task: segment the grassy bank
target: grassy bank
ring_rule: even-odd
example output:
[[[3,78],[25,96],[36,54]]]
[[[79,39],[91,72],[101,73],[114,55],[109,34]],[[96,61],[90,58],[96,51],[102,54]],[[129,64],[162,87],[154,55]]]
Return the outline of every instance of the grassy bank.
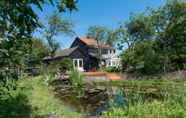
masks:
[[[31,107],[32,111],[31,117],[34,117],[41,118],[49,116],[53,116],[56,118],[79,118],[80,116],[80,114],[78,114],[75,112],[70,111],[70,109],[69,109],[62,104],[62,101],[58,100],[55,96],[54,98],[54,93],[52,93],[51,88],[46,85],[45,80],[41,75],[40,77],[23,79],[18,82],[20,87],[24,88],[24,92],[28,98],[29,103]]]
[[[155,80],[135,80],[113,81],[97,82],[93,84],[95,88],[98,86],[104,86],[108,90],[112,89],[113,90],[120,90],[124,92],[124,96],[125,104],[118,106],[112,106],[99,117],[102,118],[185,118],[186,114],[186,79],[175,80],[157,79]],[[4,100],[3,99],[4,103],[0,102],[0,118],[43,118],[51,116],[54,116],[54,118],[82,118],[84,113],[78,113],[63,105],[63,101],[54,96],[54,92],[51,87],[47,85],[46,79],[42,76],[32,78],[27,78],[18,80],[17,90],[12,89],[9,93],[9,100]]]
[[[112,118],[110,117],[117,118],[185,118],[186,114],[186,104],[185,106],[186,100],[186,81],[184,80],[133,80],[129,80],[127,81],[119,81],[107,83],[107,85],[109,84],[115,86],[119,86],[124,89],[125,94],[125,98],[127,102],[127,104],[122,107],[118,108],[114,107],[110,108],[110,110],[104,113],[101,117],[102,118]],[[101,84],[100,82],[99,85]]]

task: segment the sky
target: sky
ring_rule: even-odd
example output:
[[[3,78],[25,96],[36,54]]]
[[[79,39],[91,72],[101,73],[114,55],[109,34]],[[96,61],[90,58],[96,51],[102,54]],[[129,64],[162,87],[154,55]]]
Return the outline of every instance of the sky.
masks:
[[[126,22],[131,14],[132,13],[138,13],[145,12],[148,7],[153,8],[157,8],[165,3],[165,0],[78,0],[77,6],[78,10],[79,11],[73,11],[72,13],[68,12],[62,14],[62,19],[67,19],[73,22],[74,26],[74,30],[77,34],[73,37],[69,37],[62,35],[57,36],[56,39],[60,43],[61,47],[61,49],[66,48],[68,48],[73,41],[75,37],[82,37],[86,36],[87,30],[89,26],[98,25],[107,27],[113,29],[117,27],[118,27],[119,23]],[[47,22],[47,17],[53,13],[56,10],[55,7],[46,4],[45,6],[44,4],[43,10],[42,12],[36,8],[34,9],[38,15],[41,21],[45,26]],[[34,35],[38,37],[43,39],[41,33],[37,31]]]

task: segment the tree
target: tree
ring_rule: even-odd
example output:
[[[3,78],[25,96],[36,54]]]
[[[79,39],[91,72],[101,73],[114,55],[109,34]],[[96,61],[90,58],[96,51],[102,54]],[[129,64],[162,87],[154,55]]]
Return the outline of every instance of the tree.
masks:
[[[110,39],[112,43],[118,42],[117,45],[119,49],[120,50],[121,50],[125,47],[127,49],[131,47],[131,43],[128,32],[127,31],[126,29],[122,24],[119,28],[115,29],[112,35],[112,38]]]
[[[122,34],[128,34],[124,36],[122,35],[121,35],[125,41],[129,41],[130,45],[124,53],[125,56],[123,56],[124,63],[126,63],[131,67],[138,67],[138,63],[136,62],[140,62],[144,63],[139,65],[144,65],[143,71],[150,67],[146,66],[149,64],[152,68],[148,70],[152,70],[157,68],[156,67],[152,62],[156,63],[159,70],[166,72],[168,71],[172,71],[176,70],[183,69],[186,67],[186,42],[185,38],[186,34],[185,32],[186,22],[186,2],[181,0],[173,0],[169,1],[163,6],[157,9],[148,11],[148,14],[142,14],[136,15],[131,17],[126,25],[124,25],[119,35],[122,31]],[[158,58],[153,59],[153,52],[157,57]],[[147,48],[148,51],[144,50],[143,51],[144,47]],[[151,45],[150,41],[152,41],[154,45]],[[141,57],[143,57],[143,61],[142,62]],[[139,53],[142,52],[144,53]],[[147,53],[150,52],[152,53]],[[152,56],[147,56],[150,55]],[[155,71],[158,72],[160,71]]]
[[[124,64],[127,71],[138,72],[138,73],[147,74],[152,74],[156,73],[161,72],[161,68],[162,68],[159,54],[155,51],[156,41],[152,41],[148,40],[149,41],[141,41],[135,44],[134,48],[133,46],[133,51],[132,51],[129,49],[126,50],[122,55],[122,60]]]
[[[3,77],[0,79],[4,79],[5,77],[1,75],[6,70],[10,71],[10,68],[14,68],[14,70],[16,70],[22,66],[24,57],[29,51],[30,50],[25,47],[30,41],[32,37],[32,34],[37,27],[41,27],[38,21],[39,20],[35,12],[34,11],[32,6],[35,6],[42,10],[42,5],[45,3],[49,2],[50,4],[57,5],[62,10],[73,10],[75,7],[75,1],[73,0],[60,0],[57,2],[53,0],[5,0],[1,0],[0,3],[0,28],[1,26],[0,33],[0,65],[0,69],[2,72],[0,72],[0,77]]]
[[[128,34],[131,44],[132,46],[135,42],[153,39],[154,30],[153,25],[151,21],[151,17],[147,16],[143,13],[139,14],[130,16],[130,21],[125,24],[127,30],[126,30]]]
[[[164,62],[165,65],[168,65],[167,62],[171,63],[171,65],[169,65],[174,67],[168,67],[166,68],[177,69],[183,69],[186,62],[185,63],[186,55],[186,42],[185,38],[186,34],[185,32],[186,22],[186,2],[180,0],[177,0],[169,2],[162,8],[162,12],[160,9],[158,16],[156,13],[155,15],[156,17],[162,15],[165,17],[161,21],[165,22],[162,29],[162,26],[159,26],[159,24],[156,24],[156,27],[161,31],[159,36],[158,37],[158,41],[160,50],[163,50],[162,53],[164,57],[166,57],[165,61]],[[156,19],[156,22],[160,21]],[[165,67],[165,71],[167,70]]]
[[[29,53],[27,55],[25,60],[25,64],[30,67],[33,67],[41,65],[42,61],[45,56],[48,56],[49,50],[49,49],[46,44],[45,44],[43,40],[35,38],[33,38],[32,37],[31,42],[28,46],[28,48],[29,48],[31,49]]]
[[[105,43],[107,41],[108,37],[108,31],[109,31],[106,27],[100,26],[90,26],[88,29],[87,36],[88,36],[95,39],[97,42],[97,50],[98,48],[97,52],[97,56],[99,60],[98,61],[100,67],[101,65],[102,55],[102,51],[101,44]]]
[[[17,117],[21,118],[30,117],[30,108],[28,104],[27,105],[28,100],[27,99],[23,93],[22,89],[17,89],[17,84],[15,80],[19,79],[19,68],[22,68],[25,56],[30,53],[30,51],[31,47],[27,46],[31,43],[32,38],[32,34],[37,27],[40,27],[39,20],[36,14],[33,9],[33,6],[35,6],[42,10],[42,5],[47,2],[50,2],[50,4],[54,4],[55,0],[0,0],[0,104],[1,106],[0,117]],[[64,6],[58,6],[62,9],[69,9],[71,10],[75,7],[71,4],[75,5],[74,0],[59,0],[59,2],[65,1],[62,5]],[[23,110],[24,108],[24,111],[20,111],[21,109]],[[20,113],[20,112],[24,112],[25,113]]]
[[[59,43],[55,40],[55,37],[62,33],[63,34],[65,34],[71,36],[75,33],[74,32],[73,29],[72,31],[73,25],[70,21],[61,19],[60,15],[58,13],[54,13],[54,14],[50,16],[48,22],[48,26],[45,31],[45,37],[47,41],[48,45],[50,49],[50,54],[48,55],[53,56],[54,56],[56,52],[59,48],[60,47]]]

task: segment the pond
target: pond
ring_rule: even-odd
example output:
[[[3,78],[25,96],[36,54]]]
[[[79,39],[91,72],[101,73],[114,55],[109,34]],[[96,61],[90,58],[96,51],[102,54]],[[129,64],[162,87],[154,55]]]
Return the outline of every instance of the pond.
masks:
[[[82,91],[79,92],[73,89],[70,85],[71,84],[66,84],[69,82],[65,82],[64,80],[54,80],[51,85],[54,86],[55,89],[54,90],[56,94],[56,96],[60,98],[66,106],[68,106],[71,110],[85,113],[87,117],[96,116],[100,115],[101,113],[109,108],[111,102],[109,101],[114,98],[115,95],[113,94],[114,92],[106,87],[102,86],[94,86],[90,84],[86,84],[83,88]],[[121,97],[123,97],[122,95]]]
[[[139,98],[149,100],[149,101],[153,99],[161,99],[161,91],[160,93],[158,89],[149,89],[153,91],[147,92],[146,90],[145,92],[141,91],[140,92],[134,91],[134,89],[129,87],[117,86],[113,86],[109,84],[101,85],[86,83],[82,89],[82,91],[77,91],[71,87],[70,83],[66,80],[56,80],[51,83],[53,87],[57,97],[61,99],[65,105],[66,107],[67,105],[69,109],[73,111],[80,112],[86,115],[87,118],[95,116],[98,116],[102,114],[102,112],[107,110],[111,107],[122,107],[127,105],[129,101],[137,101]]]

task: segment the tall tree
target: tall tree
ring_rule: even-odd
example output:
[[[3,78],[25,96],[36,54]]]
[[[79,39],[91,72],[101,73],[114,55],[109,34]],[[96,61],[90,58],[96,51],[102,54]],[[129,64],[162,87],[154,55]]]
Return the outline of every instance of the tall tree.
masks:
[[[120,25],[120,27],[114,30],[113,35],[112,33],[112,38],[110,39],[113,43],[118,42],[117,45],[120,51],[121,50],[124,48],[126,48],[126,49],[131,47],[131,41],[129,37],[129,35],[126,29],[123,25]]]
[[[144,13],[140,13],[142,14],[138,14],[130,16],[129,22],[127,22],[126,21],[125,26],[127,30],[128,35],[129,33],[128,38],[129,38],[131,42],[131,46],[132,45],[137,42],[139,41],[148,40],[152,40],[154,32],[154,30],[153,25],[151,21],[151,17],[146,16]]]
[[[32,36],[32,34],[37,27],[40,27],[39,20],[36,13],[34,12],[33,7],[34,6],[38,7],[41,11],[42,9],[42,5],[49,2],[50,4],[57,5],[62,10],[73,10],[75,7],[75,0],[60,0],[56,1],[52,0],[1,0],[0,3],[0,41],[0,70],[6,70],[3,68],[9,69],[10,67],[19,68],[19,67],[22,63],[23,58],[27,51],[25,47],[26,44],[29,43]],[[0,72],[0,78],[4,78],[1,74]]]
[[[131,61],[132,62],[143,62],[147,64],[146,62],[150,63],[150,61],[155,60],[148,57],[150,56],[146,56],[146,52],[142,53],[137,53],[140,52],[138,51],[143,49],[143,47],[147,48],[153,52],[159,58],[154,58],[159,60],[157,64],[158,64],[162,67],[158,67],[159,69],[163,69],[164,71],[165,72],[173,70],[184,69],[186,66],[186,42],[185,38],[186,34],[185,32],[186,10],[186,2],[183,0],[169,0],[164,6],[160,7],[157,9],[151,10],[146,14],[138,15],[132,16],[129,20],[129,22],[125,25],[123,29],[126,28],[126,31],[130,40],[132,44],[132,50],[126,49],[128,50],[123,53],[127,55],[128,55],[128,58],[124,61],[129,62],[129,65],[135,67],[137,63],[130,64]],[[132,58],[135,57],[130,55],[138,55],[139,58]],[[153,43],[148,42],[142,43],[145,41],[152,41]],[[153,68],[157,67],[152,65],[154,63],[151,63],[151,64]],[[140,60],[140,57],[143,57],[143,61]],[[141,48],[136,48],[139,46]],[[150,46],[151,48],[147,47]]]
[[[97,52],[97,56],[99,60],[99,66],[101,66],[102,54],[101,44],[105,43],[108,38],[108,29],[106,27],[100,26],[90,26],[88,29],[87,36],[88,36],[95,39],[97,42],[97,48],[98,48]]]
[[[55,40],[55,37],[59,35],[60,34],[64,34],[70,36],[72,36],[74,33],[73,29],[72,31],[73,25],[70,21],[61,19],[60,15],[57,13],[55,13],[49,17],[48,23],[48,27],[46,27],[45,34],[44,34],[46,39],[48,43],[48,45],[50,49],[50,54],[48,55],[53,56],[54,56],[56,52],[59,48],[60,47],[59,43]]]
[[[155,21],[157,24],[155,25],[158,30],[162,32],[160,32],[158,38],[159,47],[164,57],[166,57],[165,61],[164,59],[164,63],[166,66],[168,62],[177,69],[183,69],[186,62],[185,60],[186,58],[186,40],[185,38],[186,34],[185,29],[186,31],[186,2],[185,2],[181,0],[175,0],[169,2],[161,9],[154,13]],[[161,26],[160,26],[158,22],[160,22],[160,21],[165,23]],[[158,19],[158,16],[164,16],[163,19]],[[158,12],[159,14],[156,13]]]
[[[25,62],[26,66],[31,67],[33,67],[41,65],[42,61],[45,56],[48,56],[49,50],[48,46],[46,44],[43,40],[36,38],[32,38],[31,41],[31,43],[26,47],[31,49],[29,55],[28,53],[25,59]]]

